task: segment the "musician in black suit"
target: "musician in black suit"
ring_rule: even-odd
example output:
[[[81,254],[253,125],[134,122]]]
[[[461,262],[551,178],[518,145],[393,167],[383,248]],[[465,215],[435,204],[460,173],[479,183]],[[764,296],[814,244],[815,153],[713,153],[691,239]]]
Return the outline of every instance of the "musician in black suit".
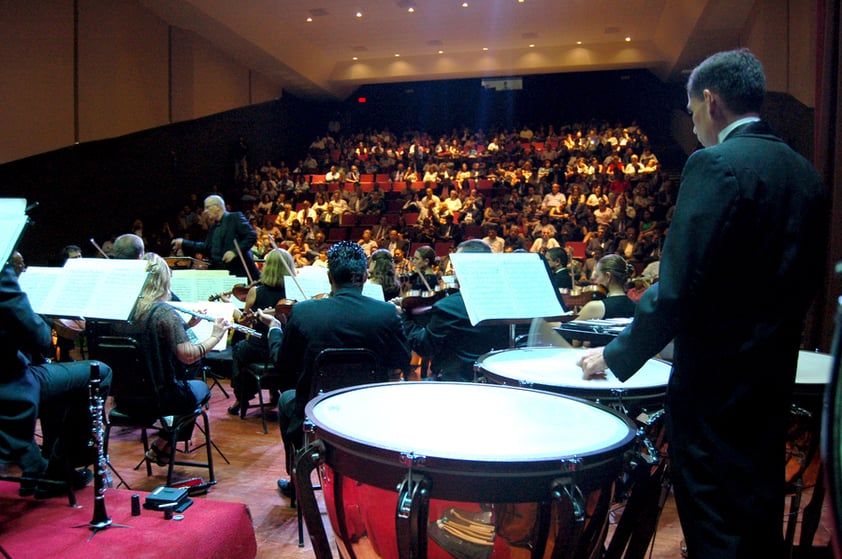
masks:
[[[227,269],[232,276],[249,277],[254,281],[260,278],[260,273],[255,265],[251,255],[251,248],[257,240],[256,232],[242,213],[226,211],[224,199],[217,195],[211,195],[204,200],[204,212],[211,223],[205,240],[201,242],[179,238],[172,240],[172,246],[176,251],[181,250],[186,254],[192,256],[198,252],[210,261],[210,269]],[[245,260],[246,268],[242,267]],[[239,248],[239,252],[235,246],[235,243]]]
[[[42,356],[47,355],[51,346],[51,328],[31,307],[27,296],[20,288],[12,266],[6,264],[0,273],[0,457],[18,464],[25,474],[41,476],[57,480],[70,480],[74,489],[82,488],[94,477],[89,469],[73,470],[93,463],[95,457],[89,445],[92,426],[89,397],[89,388],[91,361],[78,361],[66,363],[46,363]],[[20,488],[20,495],[35,495],[40,498],[50,497],[62,491],[60,486],[23,484]],[[107,396],[111,380],[111,368],[100,362],[102,395]],[[40,419],[43,438],[41,449],[35,439],[36,419]]]
[[[325,348],[359,347],[371,349],[377,354],[384,376],[381,380],[387,380],[388,372],[393,370],[408,371],[410,361],[410,352],[394,305],[373,299],[362,294],[362,288],[366,280],[368,263],[365,253],[357,243],[342,241],[333,245],[328,252],[328,275],[331,287],[331,297],[298,302],[292,308],[285,326],[269,315],[258,312],[260,319],[270,327],[268,334],[269,351],[280,375],[288,380],[288,385],[295,388],[282,393],[279,405],[279,421],[285,448],[289,449],[291,443],[300,448],[305,407],[310,397],[314,362],[319,353]],[[291,495],[288,480],[278,480],[281,491],[287,496]]]
[[[484,325],[472,326],[461,292],[456,292],[435,302],[429,312],[419,316],[408,312],[403,312],[403,323],[411,349],[420,355],[431,359],[431,371],[434,379],[450,381],[473,381],[473,366],[479,356],[496,349],[504,349],[508,347],[509,334],[507,325]],[[492,253],[490,245],[481,239],[472,239],[461,242],[455,252],[475,252]]]
[[[627,379],[674,338],[674,362],[666,399],[666,427],[676,503],[690,558],[783,558],[782,526],[785,498],[784,450],[799,348],[806,312],[822,278],[828,220],[825,189],[811,164],[783,143],[758,116],[765,91],[765,78],[760,62],[746,49],[715,54],[695,68],[688,81],[688,106],[696,134],[704,148],[691,155],[685,165],[673,220],[661,255],[660,280],[646,291],[638,303],[633,323],[610,344],[587,353],[581,361],[585,378],[593,378],[608,367],[622,380]],[[740,295],[738,313],[717,313],[736,269],[753,287]]]

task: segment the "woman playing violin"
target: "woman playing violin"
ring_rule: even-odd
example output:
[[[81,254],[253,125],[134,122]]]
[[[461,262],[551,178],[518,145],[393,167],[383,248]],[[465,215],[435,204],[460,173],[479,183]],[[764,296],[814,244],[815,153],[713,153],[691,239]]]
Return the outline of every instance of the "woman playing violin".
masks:
[[[234,318],[240,319],[251,316],[259,309],[274,308],[279,301],[286,298],[286,290],[284,280],[285,275],[295,274],[295,266],[292,256],[285,249],[275,248],[266,255],[260,283],[251,287],[246,297],[244,312]],[[228,409],[228,414],[244,416],[245,409],[242,404],[253,398],[257,391],[257,386],[251,378],[241,374],[244,369],[249,363],[264,362],[268,359],[268,347],[265,334],[268,329],[259,321],[255,321],[253,327],[264,335],[260,338],[251,336],[235,344],[232,351],[232,385],[236,400]],[[272,394],[273,400],[278,395]]]
[[[375,284],[382,286],[385,300],[389,301],[401,295],[401,288],[395,270],[395,266],[392,254],[386,248],[376,250],[370,255],[368,269],[369,281]]]
[[[439,283],[440,277],[435,268],[437,262],[437,258],[435,252],[432,247],[425,245],[417,248],[411,260],[414,270],[409,276],[404,288],[412,290],[422,290],[429,291],[434,290]]]
[[[634,316],[636,303],[626,295],[625,286],[629,278],[633,276],[634,268],[622,257],[615,254],[610,254],[601,258],[597,263],[592,278],[595,285],[602,286],[606,291],[605,299],[589,301],[585,304],[578,315],[576,320],[606,319],[623,317],[628,318]]]

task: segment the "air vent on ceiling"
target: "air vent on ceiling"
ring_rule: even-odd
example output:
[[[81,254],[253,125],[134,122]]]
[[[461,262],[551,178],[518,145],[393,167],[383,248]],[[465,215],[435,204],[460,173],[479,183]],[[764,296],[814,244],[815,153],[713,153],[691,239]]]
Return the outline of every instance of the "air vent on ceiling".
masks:
[[[313,8],[309,10],[309,12],[313,17],[320,17],[329,15],[328,11],[322,8]]]

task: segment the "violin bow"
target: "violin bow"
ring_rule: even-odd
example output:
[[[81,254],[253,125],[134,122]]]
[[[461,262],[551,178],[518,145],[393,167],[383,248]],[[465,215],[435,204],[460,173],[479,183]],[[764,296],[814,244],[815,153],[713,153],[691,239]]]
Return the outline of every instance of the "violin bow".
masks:
[[[90,238],[89,241],[105,259],[109,259],[109,257],[96,242],[93,238]]]
[[[302,295],[305,301],[309,298],[297,280],[295,275],[289,267],[285,259],[281,256],[281,261],[283,266],[285,270],[289,275]],[[271,245],[274,250],[279,249],[274,240],[273,235],[267,234]]]
[[[245,260],[244,256],[235,238],[233,242],[236,252],[240,259],[244,269],[250,285],[254,283]]]

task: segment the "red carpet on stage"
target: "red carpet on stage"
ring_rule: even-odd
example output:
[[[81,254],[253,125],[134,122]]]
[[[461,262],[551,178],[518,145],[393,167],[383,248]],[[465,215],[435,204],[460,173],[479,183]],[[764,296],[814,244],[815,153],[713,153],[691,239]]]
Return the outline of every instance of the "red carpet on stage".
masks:
[[[65,496],[40,501],[30,497],[18,497],[18,484],[0,481],[0,546],[11,559],[74,558],[121,558],[126,559],[174,557],[184,559],[214,558],[219,559],[243,558],[252,559],[256,556],[257,544],[248,508],[244,504],[209,500],[205,497],[195,498],[193,505],[184,512],[182,520],[165,520],[163,512],[142,509],[140,516],[131,516],[131,495],[138,493],[143,503],[147,493],[141,492],[109,489],[105,495],[106,510],[113,523],[130,526],[126,528],[113,526],[98,532],[91,538],[92,532],[87,526],[92,519],[94,499],[92,485],[76,493],[79,508],[71,508]]]

